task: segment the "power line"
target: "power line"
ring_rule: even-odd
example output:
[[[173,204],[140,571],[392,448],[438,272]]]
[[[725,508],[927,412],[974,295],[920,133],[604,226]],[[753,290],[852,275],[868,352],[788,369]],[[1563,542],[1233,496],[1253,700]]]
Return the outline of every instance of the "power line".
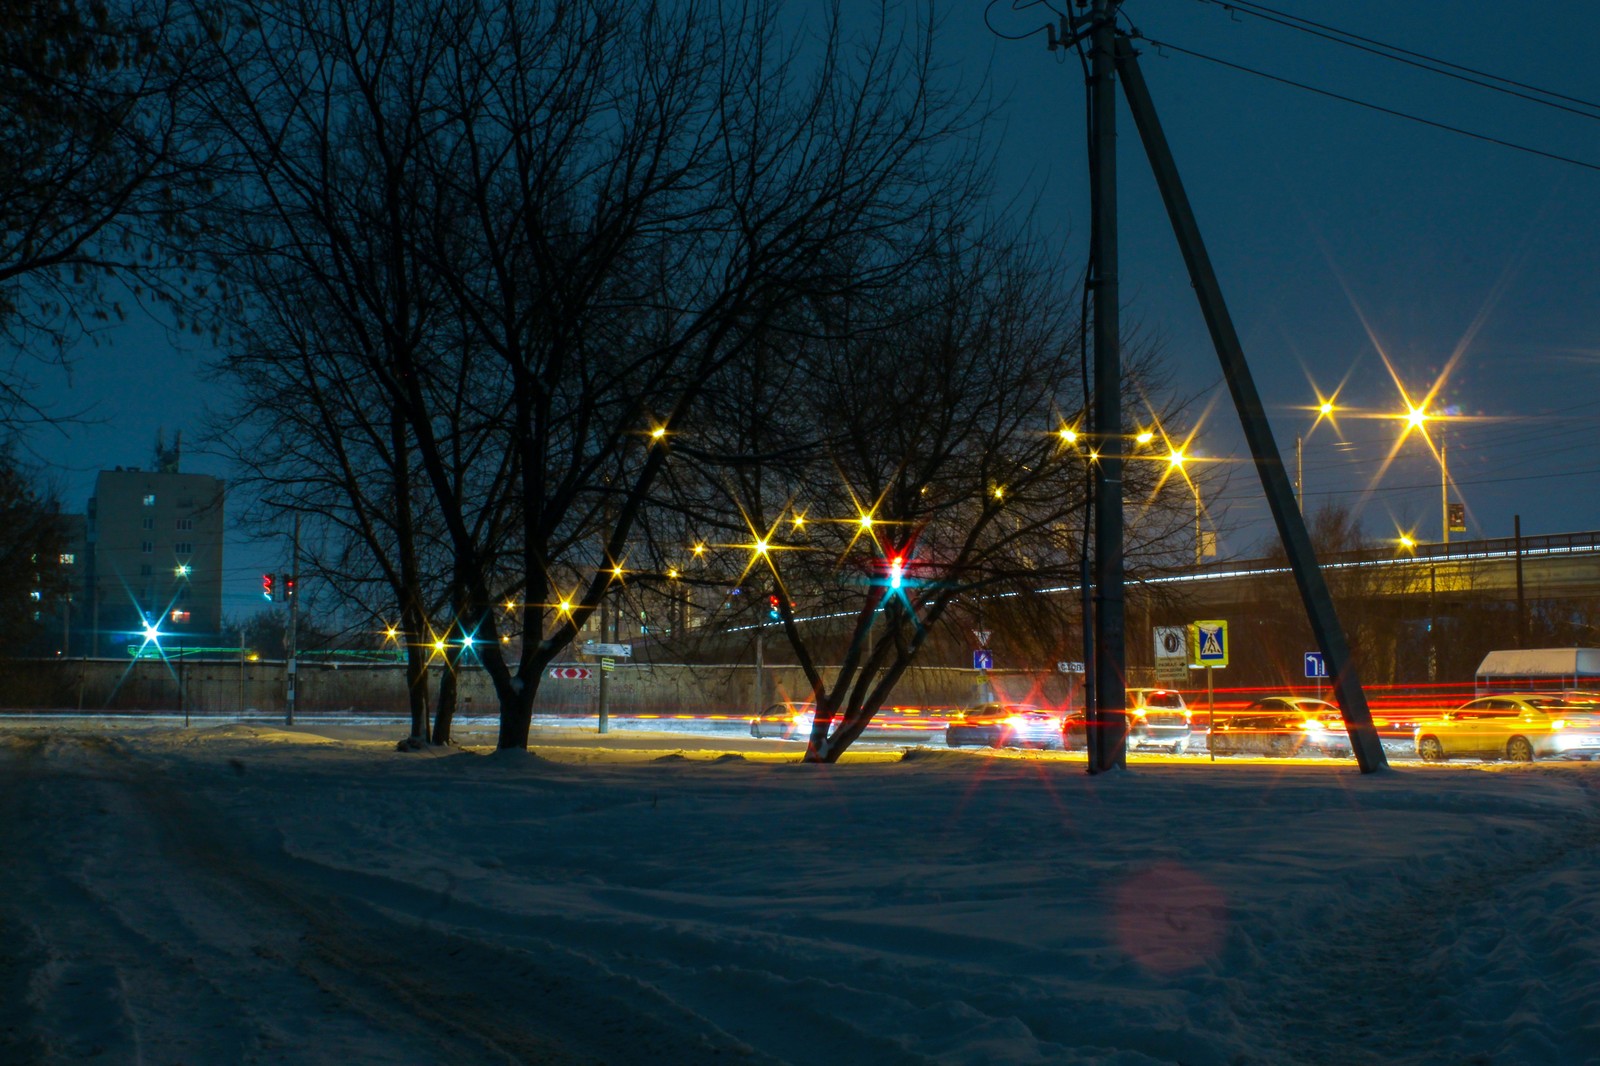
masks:
[[[1303,496],[1328,496],[1374,494],[1428,490],[1436,492],[1440,489],[1438,481],[1405,485],[1382,485],[1371,487],[1321,489],[1302,492]],[[1463,487],[1583,476],[1600,474],[1600,466],[1584,469],[1538,474],[1452,481],[1453,486]],[[1253,495],[1222,493],[1216,498],[1220,501],[1236,502],[1256,499]]]
[[[1438,129],[1555,161],[1563,162],[1589,170],[1600,171],[1600,165],[1487,135],[1321,88],[1186,48],[1137,34],[1153,48],[1165,49],[1319,95]]]
[[[1404,48],[1245,0],[1196,0],[1200,3],[1218,6],[1231,12],[1237,12],[1403,64],[1459,80],[1534,103],[1564,111],[1587,118],[1600,120],[1600,104],[1536,86]]]

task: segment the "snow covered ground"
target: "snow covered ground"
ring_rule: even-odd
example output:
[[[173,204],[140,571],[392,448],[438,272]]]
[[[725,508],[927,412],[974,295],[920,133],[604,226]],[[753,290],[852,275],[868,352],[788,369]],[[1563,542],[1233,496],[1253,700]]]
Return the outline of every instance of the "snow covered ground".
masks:
[[[396,728],[8,724],[0,729],[0,1062],[146,1063],[1078,1063],[1223,1065],[1306,1063],[1576,1064],[1600,1061],[1600,763],[1418,765],[1363,779],[1348,762],[1148,759],[1122,774],[1088,778],[1080,756],[971,750],[866,748],[836,767],[799,766],[795,745],[746,741],[723,753],[591,741],[535,744],[535,753],[398,754]]]

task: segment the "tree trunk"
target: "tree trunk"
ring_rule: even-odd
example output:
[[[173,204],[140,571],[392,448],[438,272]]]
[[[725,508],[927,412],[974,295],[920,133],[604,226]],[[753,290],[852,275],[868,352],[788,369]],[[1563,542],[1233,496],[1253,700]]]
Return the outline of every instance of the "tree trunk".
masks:
[[[451,730],[458,702],[459,681],[457,671],[459,664],[459,655],[447,656],[440,682],[438,704],[435,716],[432,742],[437,745],[448,745],[451,741]]]

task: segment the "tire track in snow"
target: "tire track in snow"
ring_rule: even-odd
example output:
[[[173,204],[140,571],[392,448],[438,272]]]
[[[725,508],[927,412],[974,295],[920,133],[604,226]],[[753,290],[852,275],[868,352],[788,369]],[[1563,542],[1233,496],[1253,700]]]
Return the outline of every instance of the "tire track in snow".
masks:
[[[0,1008],[0,1061],[50,1062],[99,1055],[107,1061],[139,1062],[540,1062],[635,1062],[639,1053],[659,1062],[697,1062],[738,1047],[709,1046],[700,1034],[634,1016],[595,1017],[583,1008],[611,1004],[579,975],[546,966],[535,955],[444,933],[373,900],[342,897],[287,874],[281,854],[259,858],[241,843],[249,833],[180,793],[183,785],[101,738],[26,736],[0,742],[0,848],[10,857],[0,914],[11,985],[24,995]]]
[[[1301,927],[1305,935],[1317,937],[1257,1004],[1236,1004],[1241,1020],[1254,1017],[1256,1033],[1272,1034],[1258,1061],[1323,1066],[1430,1066],[1447,1063],[1463,1066],[1493,1066],[1513,1062],[1600,1063],[1600,1048],[1560,1048],[1561,1034],[1518,1034],[1511,1023],[1513,991],[1495,986],[1512,979],[1493,974],[1483,960],[1495,946],[1528,938],[1545,916],[1524,911],[1517,898],[1552,871],[1585,854],[1592,869],[1600,849],[1600,817],[1592,814],[1559,824],[1485,827],[1485,834],[1509,838],[1464,856],[1466,863],[1441,869],[1436,876],[1404,884],[1397,901],[1367,899]],[[1475,1008],[1487,1002],[1508,1017],[1496,1018]]]

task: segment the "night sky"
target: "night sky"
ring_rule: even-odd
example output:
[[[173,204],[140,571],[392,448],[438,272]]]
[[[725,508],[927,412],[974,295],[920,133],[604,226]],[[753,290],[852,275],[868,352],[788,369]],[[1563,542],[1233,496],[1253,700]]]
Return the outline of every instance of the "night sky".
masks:
[[[1481,73],[1521,82],[1538,103],[1424,71],[1204,0],[1128,0],[1123,13],[1144,35],[1141,62],[1292,476],[1295,435],[1304,434],[1307,507],[1329,500],[1357,507],[1369,535],[1439,537],[1439,461],[1415,435],[1384,465],[1400,433],[1401,397],[1383,356],[1415,403],[1449,370],[1429,407],[1459,412],[1446,428],[1450,476],[1467,507],[1469,536],[1509,536],[1518,513],[1526,535],[1600,528],[1600,451],[1591,441],[1600,407],[1600,80],[1600,5],[1569,1],[1504,5],[1475,0],[1319,3],[1275,0],[1271,8]],[[1039,227],[1081,264],[1088,239],[1083,83],[1076,56],[1048,52],[1043,33],[1008,41],[1055,19],[1047,7],[1000,4],[942,4],[941,58],[953,73],[999,98],[1001,196],[1010,204],[1036,202]],[[35,452],[57,465],[67,507],[82,510],[100,468],[149,464],[157,429],[186,434],[184,470],[228,476],[229,471],[196,450],[209,388],[200,371],[214,353],[196,338],[178,348],[159,325],[137,320],[78,352],[72,376],[44,375],[42,398],[63,408],[93,408],[95,423],[35,433]],[[1161,341],[1178,386],[1206,416],[1192,450],[1218,460],[1245,454],[1237,422],[1126,107],[1118,114],[1123,323]],[[1253,555],[1271,529],[1253,470],[1239,464],[1209,500],[1225,555]],[[261,606],[258,574],[286,562],[288,544],[250,544],[234,536],[228,543],[224,612],[233,617]],[[1178,52],[1183,49],[1468,132],[1430,127]],[[1343,416],[1316,426],[1312,405],[1336,392]],[[1466,135],[1502,140],[1566,159],[1547,158]]]

